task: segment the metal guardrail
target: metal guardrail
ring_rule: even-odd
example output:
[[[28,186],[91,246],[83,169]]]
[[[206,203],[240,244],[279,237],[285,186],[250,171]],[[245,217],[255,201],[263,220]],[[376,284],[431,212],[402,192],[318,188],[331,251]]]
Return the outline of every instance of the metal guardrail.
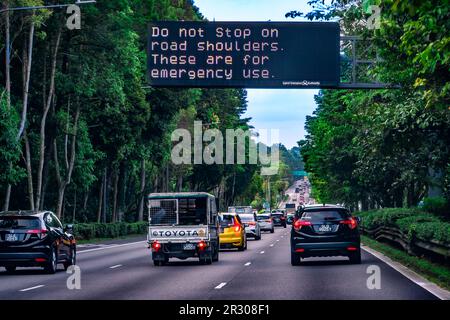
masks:
[[[383,239],[395,242],[403,248],[407,252],[412,255],[420,255],[426,252],[431,252],[435,254],[440,255],[446,258],[450,258],[450,245],[433,240],[427,240],[421,239],[414,237],[411,238],[404,234],[399,228],[392,226],[381,226],[371,229],[366,228],[362,226],[361,229],[362,233],[368,235],[376,240]]]

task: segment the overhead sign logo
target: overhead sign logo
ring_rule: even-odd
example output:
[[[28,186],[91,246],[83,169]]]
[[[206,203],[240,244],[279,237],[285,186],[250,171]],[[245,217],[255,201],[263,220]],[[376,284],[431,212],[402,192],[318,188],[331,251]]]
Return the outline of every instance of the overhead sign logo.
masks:
[[[149,24],[148,37],[148,80],[150,85],[165,87],[235,87],[258,88],[317,88],[336,87],[339,82],[339,24],[328,22],[315,23],[311,22],[193,22],[171,21],[169,22],[157,22]]]

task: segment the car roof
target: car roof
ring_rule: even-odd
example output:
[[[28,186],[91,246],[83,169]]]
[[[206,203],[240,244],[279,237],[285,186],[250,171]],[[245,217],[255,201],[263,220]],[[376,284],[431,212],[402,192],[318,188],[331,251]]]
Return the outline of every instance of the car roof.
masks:
[[[236,213],[232,212],[220,212],[217,214],[222,215],[234,215],[232,216],[238,215]]]
[[[315,204],[313,205],[307,205],[303,206],[302,210],[315,209],[348,209],[345,207],[340,205],[330,204]]]
[[[40,217],[49,212],[51,211],[41,211],[23,210],[19,210],[17,211],[2,211],[0,212],[0,216],[6,217],[11,216],[29,216]]]

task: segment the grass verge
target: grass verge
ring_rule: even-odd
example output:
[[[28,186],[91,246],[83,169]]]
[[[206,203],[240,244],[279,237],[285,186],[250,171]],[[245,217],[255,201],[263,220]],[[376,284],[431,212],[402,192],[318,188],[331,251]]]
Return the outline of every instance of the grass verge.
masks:
[[[100,238],[95,238],[83,240],[77,240],[77,244],[102,244],[103,242],[107,242],[113,240],[124,240],[128,239],[145,235],[146,234],[131,234],[127,235],[118,237]]]
[[[371,248],[384,254],[393,260],[398,262],[419,274],[430,281],[445,289],[450,290],[450,267],[430,261],[422,257],[411,256],[407,253],[403,251],[365,236],[361,236],[361,242]]]

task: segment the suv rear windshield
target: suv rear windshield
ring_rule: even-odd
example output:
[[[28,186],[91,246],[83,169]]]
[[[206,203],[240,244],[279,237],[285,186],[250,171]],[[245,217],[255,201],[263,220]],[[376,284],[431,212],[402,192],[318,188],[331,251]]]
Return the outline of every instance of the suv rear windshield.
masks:
[[[245,222],[251,222],[255,221],[254,216],[249,214],[245,214],[243,215],[239,215],[242,221]]]
[[[265,220],[269,219],[271,217],[268,215],[258,215],[257,218],[258,221]]]
[[[317,222],[329,221],[346,219],[349,215],[347,211],[343,210],[321,210],[319,211],[307,211],[303,213],[302,218],[302,219],[311,221],[312,223]]]
[[[40,222],[41,221],[37,218],[33,218],[15,217],[0,217],[0,229],[38,229],[41,227]]]

